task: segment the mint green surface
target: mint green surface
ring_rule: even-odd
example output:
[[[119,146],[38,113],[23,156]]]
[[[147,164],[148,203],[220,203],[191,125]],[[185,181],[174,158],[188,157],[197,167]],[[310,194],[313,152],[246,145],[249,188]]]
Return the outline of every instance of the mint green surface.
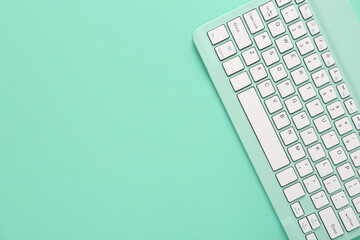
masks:
[[[267,239],[287,239],[285,234],[243,149],[192,42],[192,34],[196,27],[236,8],[248,1],[139,1],[93,0],[57,1],[43,0],[23,1],[1,1],[0,19],[0,240],[45,240],[120,239],[124,240],[163,239]],[[352,1],[359,17],[360,1]]]

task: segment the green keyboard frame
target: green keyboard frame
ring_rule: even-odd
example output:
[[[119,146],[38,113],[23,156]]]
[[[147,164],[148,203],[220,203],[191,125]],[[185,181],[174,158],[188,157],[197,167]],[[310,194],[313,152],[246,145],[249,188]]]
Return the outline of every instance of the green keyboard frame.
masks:
[[[268,0],[255,0],[234,10],[196,29],[194,36],[194,42],[217,91],[245,149],[281,223],[290,239],[305,239],[305,235],[302,231],[298,223],[298,219],[296,219],[275,176],[275,174],[271,168],[247,118],[229,81],[220,62],[208,37],[207,32],[235,18],[243,15],[243,14],[270,1]],[[310,7],[314,17],[320,28],[320,34],[324,36],[327,43],[328,47],[334,58],[336,63],[333,67],[337,66],[350,90],[351,96],[354,100],[358,108],[360,108],[359,96],[360,88],[360,69],[358,65],[360,53],[360,25],[351,7],[350,3],[346,0],[304,0]],[[345,234],[336,239],[353,239],[360,235],[360,228],[347,233],[343,226]],[[321,222],[322,227],[314,231],[319,240],[330,238]],[[303,209],[311,209],[315,212],[319,212],[314,207],[309,197],[303,197],[302,203]],[[262,59],[257,63],[262,63],[266,66]],[[304,216],[307,216],[311,212],[306,212]],[[294,166],[294,161],[288,166]],[[233,39],[229,31],[230,39]],[[282,59],[279,61],[285,65]],[[247,67],[242,71],[248,71]],[[296,46],[294,40],[292,45]],[[293,48],[298,52],[297,47]],[[338,175],[335,169],[334,173]],[[256,218],[262,216],[253,216]],[[319,52],[315,48],[315,52]],[[252,86],[255,86],[254,81]]]

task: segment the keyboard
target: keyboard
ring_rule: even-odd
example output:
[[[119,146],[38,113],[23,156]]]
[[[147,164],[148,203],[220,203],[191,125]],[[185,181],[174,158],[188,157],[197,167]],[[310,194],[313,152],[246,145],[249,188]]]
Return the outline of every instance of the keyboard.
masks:
[[[354,94],[341,65],[323,27],[316,15],[318,10],[311,0],[256,0],[199,28],[194,35],[194,41],[234,125],[285,230],[290,239],[351,239],[360,235],[360,184],[359,180],[360,168],[360,143],[359,139],[360,119],[358,108],[358,96]]]

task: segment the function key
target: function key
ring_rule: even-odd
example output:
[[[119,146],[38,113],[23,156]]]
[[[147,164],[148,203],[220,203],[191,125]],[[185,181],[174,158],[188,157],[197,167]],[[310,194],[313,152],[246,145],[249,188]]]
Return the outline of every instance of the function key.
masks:
[[[296,218],[300,217],[300,216],[304,215],[304,211],[303,211],[302,207],[299,202],[297,202],[293,204],[292,203],[291,208]]]
[[[208,36],[212,44],[215,45],[229,38],[229,35],[224,25],[222,25],[208,32]]]
[[[220,60],[223,60],[233,55],[237,52],[232,41],[229,41],[215,48],[215,50]]]
[[[336,67],[334,68],[329,71],[332,78],[335,83],[341,81],[343,79],[341,74],[338,68]]]
[[[317,47],[319,51],[323,51],[323,50],[327,49],[327,45],[323,36],[320,36],[314,39],[314,40]]]
[[[277,15],[278,17],[278,13],[275,7],[273,2],[268,2],[260,7],[260,10],[262,14],[265,21],[267,21],[276,17]]]
[[[311,35],[315,35],[319,33],[320,31],[319,27],[318,26],[316,21],[314,20],[313,20],[307,23],[307,25],[309,30],[311,34]]]
[[[357,115],[352,118],[352,119],[355,125],[357,130],[360,130],[360,114]],[[359,159],[360,161],[360,157],[359,155]]]
[[[345,83],[343,83],[339,85],[338,84],[337,88],[341,97],[342,99],[343,97],[343,99],[348,97],[349,95],[350,97],[350,93]]]
[[[280,7],[281,7],[291,2],[291,0],[276,0],[276,2],[279,8]]]
[[[327,53],[322,54],[322,57],[326,66],[329,67],[335,64],[335,62],[331,53],[329,52],[325,52]]]
[[[251,33],[253,34],[262,30],[263,28],[264,30],[264,26],[256,9],[253,10],[243,15],[247,25],[248,25],[249,28]]]
[[[308,19],[312,17],[312,13],[308,5],[309,4],[305,4],[301,6],[300,5],[299,9],[302,15],[305,20]]]

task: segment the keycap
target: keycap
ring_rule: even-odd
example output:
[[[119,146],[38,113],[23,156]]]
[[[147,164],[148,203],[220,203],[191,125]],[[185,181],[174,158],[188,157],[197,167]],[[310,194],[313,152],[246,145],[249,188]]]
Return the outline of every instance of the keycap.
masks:
[[[229,38],[230,37],[224,25],[222,25],[208,32],[208,35],[210,40],[213,45],[217,45],[216,44],[221,42]]]
[[[292,36],[295,40],[305,35],[306,35],[307,32],[305,27],[301,21],[299,21],[289,26],[289,30]]]
[[[295,0],[295,2],[299,4],[300,3],[306,0]]]
[[[307,146],[313,143],[318,141],[318,139],[317,134],[316,134],[314,129],[312,127],[304,131],[300,132],[300,135],[304,144],[306,145],[304,146]]]
[[[313,161],[315,162],[325,157],[326,155],[324,150],[321,144],[319,143],[309,148],[308,149],[309,154],[312,160]]]
[[[280,53],[283,53],[293,48],[293,45],[289,36],[290,35],[286,35],[276,40],[275,41],[276,44],[278,48]]]
[[[339,212],[340,217],[347,231],[351,231],[359,227],[360,225],[360,224],[357,217],[356,216],[352,208],[350,207],[347,208]]]
[[[253,34],[258,32],[264,29],[264,26],[256,9],[253,10],[243,15],[244,18],[246,23],[249,28],[250,32]]]
[[[247,73],[248,72],[244,72],[230,79],[230,82],[235,92],[236,92],[250,85],[251,85],[251,81]]]
[[[336,149],[330,151],[329,154],[333,163],[336,165],[346,160],[347,160],[347,156],[343,148],[343,147],[339,146],[341,147],[335,148]]]
[[[326,87],[321,89],[319,92],[320,95],[324,103],[328,103],[337,98],[337,95],[335,90],[333,86],[331,85],[330,85]]]
[[[295,203],[291,205],[291,208],[296,218],[300,217],[304,215],[304,212],[302,208],[300,203],[299,202],[295,202]]]
[[[259,50],[262,50],[271,45],[272,45],[272,42],[267,32],[264,32],[254,37],[254,39],[256,43]]]
[[[306,106],[311,117],[314,117],[322,113],[323,111],[324,113],[324,110],[321,103],[319,99],[316,99],[306,104]]]
[[[267,21],[276,17],[277,15],[278,17],[278,13],[275,7],[273,2],[269,2],[265,4],[261,6],[260,5],[260,10],[265,21]]]
[[[279,61],[280,59],[275,49],[276,48],[272,48],[262,53],[262,56],[264,60],[266,65],[269,66]]]
[[[340,142],[335,132],[336,131],[331,131],[321,136],[321,138],[324,144],[327,149],[330,149],[335,146],[339,144]]]
[[[310,99],[311,99],[316,96],[316,92],[312,83],[309,83],[303,86],[298,89],[301,96],[304,102]]]
[[[330,194],[336,191],[341,188],[341,186],[338,179],[336,175],[334,175],[328,178],[323,181],[324,184],[326,189]]]
[[[241,50],[251,45],[252,43],[251,39],[241,19],[238,17],[231,21],[227,23],[227,24],[234,39],[239,49]]]
[[[303,188],[300,183],[297,183],[289,187],[284,189],[283,191],[288,201],[288,202],[292,202],[296,200],[305,195],[304,189]]]
[[[290,156],[293,161],[297,161],[297,160],[301,159],[306,156],[306,154],[301,144],[302,143],[298,143],[293,146],[288,148],[288,151]]]
[[[259,64],[251,68],[249,69],[251,70],[249,70],[254,81],[256,82],[263,79],[267,77],[268,75],[263,65],[264,64]]]
[[[316,168],[320,176],[320,177],[324,177],[330,174],[334,171],[328,159],[325,160],[320,162],[315,165]]]
[[[309,80],[309,78],[304,68],[302,67],[299,68],[291,72],[291,75],[293,80],[296,85],[299,85]]]
[[[296,51],[292,51],[294,52],[290,52],[290,53],[283,56],[283,59],[288,69],[291,69],[301,64],[300,58],[299,57]]]
[[[346,107],[349,114],[353,114],[353,113],[357,112],[357,108],[353,100],[354,99],[350,99],[344,102]]]
[[[290,81],[291,80],[287,80],[277,85],[277,87],[282,98],[284,98],[293,94],[294,92],[295,94],[295,91]]]
[[[315,213],[312,214],[308,216],[307,217],[308,220],[311,226],[311,228],[315,230],[316,229],[320,227],[320,223]]]
[[[341,81],[343,79],[341,74],[338,68],[336,67],[334,68],[329,71],[332,78],[335,83]]]
[[[281,13],[283,17],[285,22],[288,23],[289,23],[299,18],[298,12],[297,11],[294,5],[291,5],[281,10]]]
[[[244,69],[244,67],[241,61],[239,56],[236,57],[223,63],[223,67],[228,77],[229,76],[230,76],[237,72],[238,72]]]
[[[321,185],[316,175],[313,175],[303,180],[303,182],[305,186],[308,193],[311,193],[321,188]]]
[[[306,240],[317,240],[317,238],[315,234],[316,233],[312,233],[306,236]],[[298,1],[304,1],[302,0],[295,0]]]
[[[256,49],[254,48],[250,48],[250,49],[243,52],[242,55],[243,58],[247,66],[249,66],[259,61],[260,59]]]
[[[308,37],[307,37],[303,39],[298,41],[297,43],[296,41],[297,48],[298,48],[301,55],[305,55],[315,50],[315,49],[312,43],[310,38]]]
[[[278,19],[268,24],[268,27],[272,36],[272,37],[276,37],[280,35],[286,31],[282,21],[280,20],[282,19]]]
[[[332,119],[335,119],[345,114],[345,112],[340,101],[338,101],[333,103],[328,106],[327,105],[327,109]]]
[[[360,166],[360,150],[358,150],[350,154],[350,157],[355,166],[356,167]]]
[[[316,21],[314,20],[310,21],[307,24],[309,30],[311,35],[315,35],[319,33],[320,31],[319,27],[318,26]]]
[[[276,92],[275,91],[275,90],[270,80],[267,80],[257,85],[258,88],[261,96],[264,98]]]
[[[346,183],[345,182],[345,187],[350,197],[352,197],[360,193],[360,185],[359,180],[355,178],[355,179],[352,180]]]
[[[303,233],[307,233],[311,231],[312,230],[310,224],[307,219],[308,218],[302,218],[304,219],[300,219],[298,222],[303,232]]]
[[[295,125],[298,130],[302,129],[310,125],[310,121],[305,111],[303,112],[302,112],[292,117],[293,121]]]
[[[318,50],[321,51],[323,51],[327,49],[328,47],[325,40],[323,36],[318,36],[320,37],[316,37],[314,40]]]
[[[269,70],[271,75],[274,82],[277,82],[287,77],[287,72],[286,72],[284,67],[283,64],[279,64],[274,67],[270,68],[270,70]]]
[[[327,53],[322,54],[322,57],[324,62],[327,67],[329,67],[335,64],[335,62],[331,53],[329,52],[325,52]]]
[[[283,107],[283,106],[278,96],[273,96],[275,97],[269,98],[269,99],[265,101],[265,104],[268,110],[271,114],[276,112],[282,109]]]
[[[321,191],[311,196],[311,199],[316,209],[319,209],[329,204],[329,202],[324,191]]]
[[[222,60],[223,60],[237,53],[237,52],[234,45],[232,41],[229,41],[215,48],[215,50],[217,54],[219,59]]]
[[[309,4],[305,4],[301,6],[300,5],[299,9],[303,17],[303,19],[306,19],[304,20],[311,18],[313,16],[311,11],[308,5]]]
[[[337,170],[342,181],[345,181],[350,178],[354,176],[355,174],[355,173],[351,165],[349,164],[351,163],[347,163],[337,168]]]
[[[297,141],[298,139],[297,135],[294,129],[294,128],[290,127],[292,128],[289,128],[281,132],[280,131],[280,135],[285,145],[287,146]]]
[[[352,119],[357,130],[359,130],[360,128],[360,114],[357,115],[353,117],[352,118]]]
[[[335,214],[333,209],[330,207],[327,208],[319,212],[319,215],[329,235],[331,239],[335,239],[335,238],[340,236],[344,234],[344,232]]]
[[[277,178],[279,183],[281,187],[283,187],[297,180],[298,179],[294,170],[291,166],[290,168],[284,170],[276,174],[276,178]]]
[[[343,135],[353,130],[353,128],[350,121],[348,117],[345,117],[335,122],[335,126],[337,130],[340,135]]]
[[[295,96],[290,98],[286,100],[285,99],[285,104],[290,114],[292,114],[302,109],[303,107],[301,102],[298,96]]]
[[[339,93],[342,99],[343,97],[343,99],[349,97],[350,95],[350,93],[348,89],[346,84],[344,83],[340,84],[337,87]]]
[[[330,81],[325,70],[323,69],[320,70],[316,72],[311,75],[314,82],[317,87],[320,87],[330,82]]]
[[[321,133],[331,128],[332,126],[329,119],[327,115],[324,115],[314,120],[314,123],[318,132]]]
[[[309,160],[307,159],[304,160],[296,164],[295,166],[301,178],[302,177],[303,177],[313,172],[313,169],[311,165]]]
[[[290,125],[290,121],[286,113],[287,112],[282,112],[274,116],[272,117],[274,118],[272,118],[275,124],[277,129],[279,130],[289,125]]]
[[[276,0],[276,2],[279,8],[280,7],[281,7],[291,2],[291,0]]]
[[[315,53],[305,58],[304,61],[309,71],[312,71],[322,66],[321,60],[320,59],[317,53]]]
[[[355,207],[357,212],[360,213],[360,196],[358,197],[353,199],[353,201],[352,201]]]
[[[360,147],[360,144],[358,136],[354,133],[351,134],[343,138],[342,139],[343,142],[345,146],[348,151],[351,151],[359,147]]]
[[[335,195],[331,196],[331,199],[336,209],[339,209],[349,204],[349,202],[344,191],[339,191],[341,192],[334,194]]]
[[[271,167],[274,171],[278,170],[284,167],[290,163],[290,162],[274,129],[268,117],[268,115],[265,111],[259,98],[257,93],[254,88],[250,88],[250,89],[238,94],[238,98],[247,116],[267,158]]]

